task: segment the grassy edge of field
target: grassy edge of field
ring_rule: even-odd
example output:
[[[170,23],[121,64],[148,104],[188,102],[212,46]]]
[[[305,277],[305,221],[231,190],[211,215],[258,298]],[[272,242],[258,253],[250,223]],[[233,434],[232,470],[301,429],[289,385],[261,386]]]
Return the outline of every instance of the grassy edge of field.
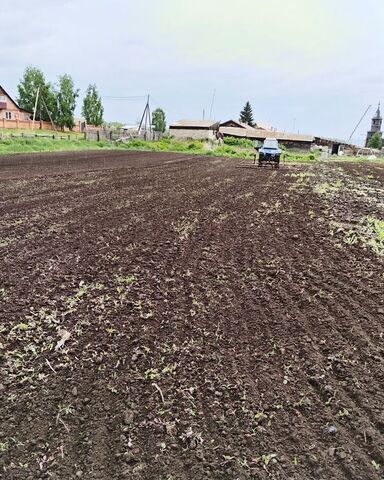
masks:
[[[126,143],[121,142],[99,141],[90,141],[76,136],[67,139],[63,138],[38,138],[40,137],[24,138],[20,137],[14,138],[0,138],[0,155],[53,152],[99,150],[125,150],[157,152],[169,152],[222,157],[236,158],[253,160],[255,152],[252,145],[240,143],[236,144],[230,144],[226,143],[219,146],[211,143],[195,140],[187,140],[183,141],[170,138],[164,138],[160,141],[152,142],[141,140],[132,140]],[[306,152],[288,151],[284,151],[283,156],[283,161],[288,162],[299,162],[306,163],[320,160],[319,154]],[[337,160],[366,161],[366,159],[351,157],[338,157]]]

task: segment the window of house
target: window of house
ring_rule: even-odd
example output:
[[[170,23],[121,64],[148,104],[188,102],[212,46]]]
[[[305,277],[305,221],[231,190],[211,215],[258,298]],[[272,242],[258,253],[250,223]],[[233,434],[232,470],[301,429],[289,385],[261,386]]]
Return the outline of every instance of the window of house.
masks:
[[[0,95],[0,110],[6,110],[7,108],[7,100],[5,96],[4,95]]]
[[[12,112],[5,112],[6,114],[6,119],[11,120],[12,118]]]

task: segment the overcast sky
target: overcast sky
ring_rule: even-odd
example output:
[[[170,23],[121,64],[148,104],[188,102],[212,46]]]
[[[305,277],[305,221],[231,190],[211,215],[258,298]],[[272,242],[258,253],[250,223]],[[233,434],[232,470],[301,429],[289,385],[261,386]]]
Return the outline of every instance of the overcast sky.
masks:
[[[209,117],[214,90],[216,91],[212,116],[218,120],[237,119],[245,102],[249,100],[253,106],[255,119],[273,124],[277,129],[344,138],[348,138],[366,108],[372,103],[372,108],[355,135],[355,140],[361,143],[379,101],[384,99],[384,0],[147,0],[143,2],[128,0],[22,0],[6,2],[0,2],[0,43],[1,47],[0,84],[12,94],[17,94],[17,84],[27,64],[40,67],[53,83],[61,73],[71,74],[82,96],[89,82],[96,83],[103,97],[106,120],[134,123],[140,115],[145,105],[144,95],[151,94],[152,109],[160,105],[165,111],[169,122],[182,118],[202,118],[203,112]],[[137,97],[141,98],[120,100],[108,97]]]

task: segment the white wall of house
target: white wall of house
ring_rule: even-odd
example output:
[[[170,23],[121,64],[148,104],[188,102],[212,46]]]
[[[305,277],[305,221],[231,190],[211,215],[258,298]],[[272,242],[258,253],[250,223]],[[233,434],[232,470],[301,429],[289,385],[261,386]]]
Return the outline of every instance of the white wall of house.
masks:
[[[176,129],[170,128],[170,135],[176,139],[185,140],[183,139],[204,140],[215,140],[215,133],[213,130],[201,129],[187,129],[189,128],[181,129]]]

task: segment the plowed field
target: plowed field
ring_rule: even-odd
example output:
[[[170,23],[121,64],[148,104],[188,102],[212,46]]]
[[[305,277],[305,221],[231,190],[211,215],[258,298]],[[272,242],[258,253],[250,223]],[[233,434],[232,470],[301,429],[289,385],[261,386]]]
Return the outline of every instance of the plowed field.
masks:
[[[321,164],[259,169],[242,160],[163,154],[109,152],[0,157],[0,477],[5,479],[114,480],[137,478],[162,480],[249,479],[329,479],[379,480],[384,476],[384,243],[380,220],[384,219],[384,164]]]

